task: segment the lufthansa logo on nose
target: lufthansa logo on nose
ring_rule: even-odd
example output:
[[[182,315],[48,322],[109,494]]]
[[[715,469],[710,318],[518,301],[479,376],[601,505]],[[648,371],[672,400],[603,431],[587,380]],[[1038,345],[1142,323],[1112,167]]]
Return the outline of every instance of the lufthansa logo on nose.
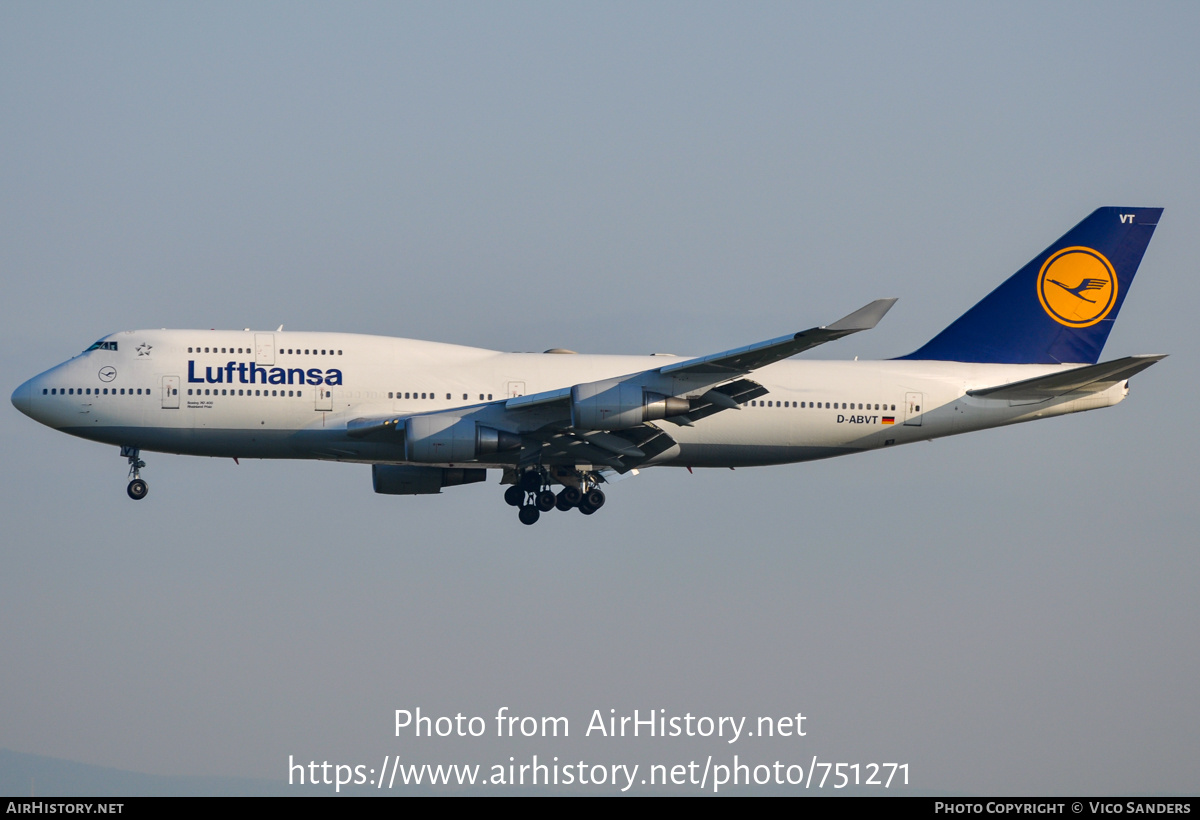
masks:
[[[105,366],[99,370],[98,375],[99,379],[104,382],[110,382],[115,379],[117,372],[115,368],[111,366]]]
[[[1043,308],[1054,320],[1065,326],[1077,328],[1089,327],[1101,321],[1111,310],[1117,299],[1118,283],[1114,268],[1104,255],[1091,248],[1077,246],[1062,249],[1051,255],[1041,268],[1037,282],[1038,297]]]

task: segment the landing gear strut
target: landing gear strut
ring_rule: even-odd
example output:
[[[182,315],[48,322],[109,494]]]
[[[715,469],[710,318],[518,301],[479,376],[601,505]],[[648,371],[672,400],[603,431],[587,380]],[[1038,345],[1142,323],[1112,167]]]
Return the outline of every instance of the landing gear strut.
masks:
[[[148,493],[148,484],[140,476],[140,469],[146,466],[145,462],[140,459],[140,450],[135,447],[121,447],[121,455],[127,457],[130,467],[128,475],[131,479],[127,487],[127,495],[135,501],[143,499]]]

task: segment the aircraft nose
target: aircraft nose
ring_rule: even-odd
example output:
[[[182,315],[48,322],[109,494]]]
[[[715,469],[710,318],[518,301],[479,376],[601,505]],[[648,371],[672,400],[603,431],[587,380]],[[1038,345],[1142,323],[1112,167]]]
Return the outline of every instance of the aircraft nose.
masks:
[[[32,417],[32,380],[25,382],[16,389],[11,396],[11,400],[14,406],[25,415]]]

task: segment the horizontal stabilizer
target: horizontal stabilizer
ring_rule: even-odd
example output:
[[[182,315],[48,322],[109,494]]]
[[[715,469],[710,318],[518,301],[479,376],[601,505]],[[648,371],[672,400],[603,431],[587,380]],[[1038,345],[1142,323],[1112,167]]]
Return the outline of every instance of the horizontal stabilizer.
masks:
[[[1108,362],[1068,370],[997,386],[967,391],[967,395],[979,398],[1006,400],[1045,400],[1073,392],[1099,392],[1140,372],[1166,357],[1166,353],[1126,357]]]

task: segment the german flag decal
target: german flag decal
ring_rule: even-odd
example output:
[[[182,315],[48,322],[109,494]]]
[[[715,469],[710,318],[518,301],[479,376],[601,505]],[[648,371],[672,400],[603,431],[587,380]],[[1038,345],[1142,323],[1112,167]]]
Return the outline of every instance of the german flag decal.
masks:
[[[896,422],[894,416],[882,416],[882,424],[887,425],[892,425]]]

